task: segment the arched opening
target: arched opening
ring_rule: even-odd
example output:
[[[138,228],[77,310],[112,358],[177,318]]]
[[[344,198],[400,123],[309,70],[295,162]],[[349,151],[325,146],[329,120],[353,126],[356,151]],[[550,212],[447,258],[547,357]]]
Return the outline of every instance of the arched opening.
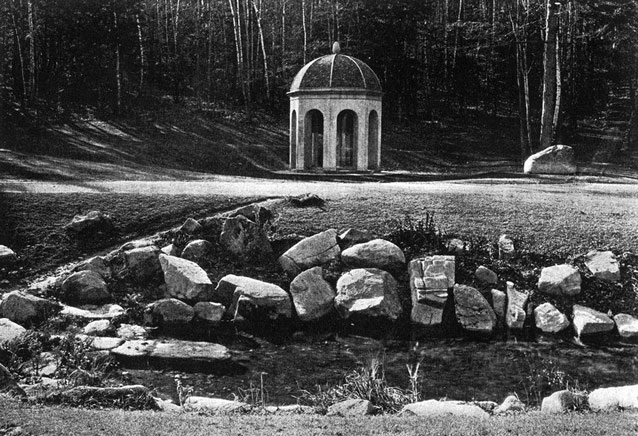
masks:
[[[290,169],[296,169],[297,145],[297,116],[296,111],[293,110],[291,115],[290,124],[290,155],[289,157]]]
[[[344,168],[351,168],[355,166],[355,160],[357,145],[357,114],[351,110],[345,110],[338,114],[337,121],[337,167]]]
[[[318,110],[315,109],[308,111],[305,117],[304,162],[304,168],[323,167],[323,145],[324,127],[323,114]]]
[[[378,116],[377,112],[373,110],[369,113],[368,134],[368,169],[378,169],[379,148],[378,131],[379,133],[378,120]]]

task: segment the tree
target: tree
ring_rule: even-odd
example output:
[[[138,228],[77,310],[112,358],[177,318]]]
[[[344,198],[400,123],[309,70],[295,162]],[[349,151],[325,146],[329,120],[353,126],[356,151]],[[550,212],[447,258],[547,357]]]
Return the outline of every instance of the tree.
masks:
[[[544,149],[552,145],[554,128],[553,121],[556,102],[557,79],[557,37],[559,21],[558,12],[560,8],[560,1],[552,0],[547,0],[546,7],[546,16],[544,30],[545,34],[544,41],[543,72],[543,81],[540,142],[540,148]]]

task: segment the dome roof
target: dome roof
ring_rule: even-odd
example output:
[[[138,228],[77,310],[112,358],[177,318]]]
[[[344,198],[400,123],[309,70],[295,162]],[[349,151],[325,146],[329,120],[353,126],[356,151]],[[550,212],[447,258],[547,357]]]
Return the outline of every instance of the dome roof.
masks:
[[[362,90],[380,93],[381,89],[380,81],[372,69],[364,62],[356,58],[341,54],[331,54],[316,59],[308,63],[298,72],[293,81],[290,89],[290,93],[301,91],[322,89],[323,90],[341,89]]]

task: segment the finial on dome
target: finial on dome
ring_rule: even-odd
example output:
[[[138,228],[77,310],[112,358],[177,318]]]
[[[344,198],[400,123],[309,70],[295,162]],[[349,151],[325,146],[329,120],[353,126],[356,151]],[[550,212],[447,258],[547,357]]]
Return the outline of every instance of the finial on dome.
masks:
[[[339,42],[334,42],[333,44],[332,51],[334,55],[341,53],[339,52],[341,51]]]

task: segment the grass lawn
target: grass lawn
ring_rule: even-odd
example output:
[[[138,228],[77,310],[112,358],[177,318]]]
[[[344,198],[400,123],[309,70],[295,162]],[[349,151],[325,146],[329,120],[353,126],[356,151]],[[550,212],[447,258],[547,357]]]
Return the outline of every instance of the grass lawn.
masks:
[[[246,436],[293,435],[303,436],[312,435],[356,436],[381,435],[457,435],[461,436],[486,435],[556,436],[561,435],[629,435],[638,433],[638,415],[634,413],[575,413],[563,415],[542,415],[538,412],[497,417],[481,420],[453,417],[430,419],[411,417],[387,416],[347,418],[312,415],[273,416],[269,415],[202,416],[192,414],[178,414],[163,412],[132,412],[117,410],[96,410],[59,407],[27,406],[11,401],[2,400],[0,407],[0,432],[19,425],[27,434],[40,435],[152,435],[156,436],[165,435],[242,435]]]

